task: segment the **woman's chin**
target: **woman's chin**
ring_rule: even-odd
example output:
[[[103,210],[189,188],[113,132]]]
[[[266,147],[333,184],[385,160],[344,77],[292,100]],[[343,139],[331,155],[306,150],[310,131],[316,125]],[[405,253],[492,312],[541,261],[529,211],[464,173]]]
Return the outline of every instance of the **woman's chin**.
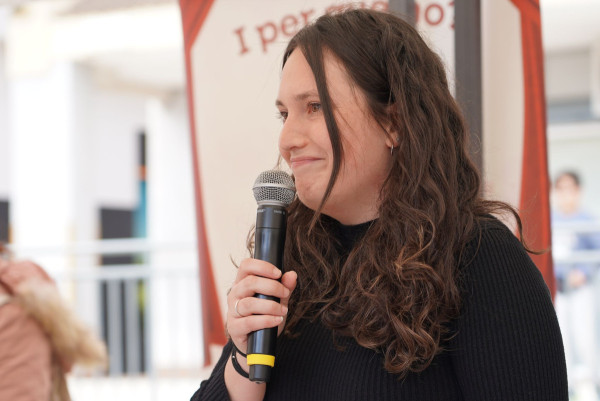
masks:
[[[312,193],[308,191],[304,191],[297,188],[297,194],[299,199],[303,205],[312,210],[315,211],[319,208],[322,198],[322,192],[318,195]]]

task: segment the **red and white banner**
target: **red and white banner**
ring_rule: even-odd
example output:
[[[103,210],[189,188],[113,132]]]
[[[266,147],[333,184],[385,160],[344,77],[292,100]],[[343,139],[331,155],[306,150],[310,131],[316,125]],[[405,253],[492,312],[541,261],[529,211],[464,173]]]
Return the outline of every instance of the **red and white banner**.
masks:
[[[231,260],[239,261],[248,255],[245,246],[246,235],[255,218],[256,206],[251,191],[254,180],[260,172],[274,167],[277,160],[277,143],[280,127],[274,106],[280,75],[282,54],[289,39],[302,27],[322,14],[351,2],[328,0],[180,0],[183,24],[195,181],[205,355],[205,362],[210,363],[208,345],[225,343],[222,312],[225,308],[226,293],[236,274]],[[520,207],[527,228],[526,237],[534,249],[549,249],[550,237],[546,159],[543,79],[538,0],[503,0],[484,3],[482,19],[483,41],[484,134],[483,139],[485,181],[488,194]],[[417,27],[446,63],[451,83],[454,70],[454,1],[418,0],[416,4]],[[533,258],[553,290],[553,280],[550,253]],[[387,1],[362,1],[359,6],[381,10],[387,10]]]

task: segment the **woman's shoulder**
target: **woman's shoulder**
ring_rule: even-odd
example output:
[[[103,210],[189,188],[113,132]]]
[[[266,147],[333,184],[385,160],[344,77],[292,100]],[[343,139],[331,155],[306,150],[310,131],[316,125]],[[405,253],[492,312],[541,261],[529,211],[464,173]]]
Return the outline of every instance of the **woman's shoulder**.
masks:
[[[8,292],[13,293],[17,292],[18,287],[28,281],[34,280],[42,282],[47,282],[53,284],[53,281],[45,270],[35,263],[27,260],[12,261],[4,260],[0,260],[0,282]]]
[[[496,261],[497,258],[525,262],[530,259],[522,243],[508,227],[501,221],[497,218],[491,215],[486,215],[476,220],[476,227],[461,257],[461,266],[467,267],[473,264],[489,264]]]
[[[503,221],[493,215],[489,214],[476,218],[477,233],[481,235],[497,235],[511,237],[517,239],[513,233]]]
[[[549,291],[539,271],[518,239],[506,225],[494,218],[485,217],[479,221],[477,231],[470,242],[460,265],[460,284],[462,297],[461,312],[454,324],[455,336],[450,347],[453,351],[453,362],[466,397],[470,399],[534,400],[566,400],[566,373],[561,335]]]
[[[534,298],[549,300],[550,294],[541,274],[521,242],[505,224],[493,216],[486,216],[478,221],[478,228],[461,256],[459,271],[459,280],[465,298],[474,298],[480,301],[485,298],[490,298],[496,301],[501,297],[508,303]]]

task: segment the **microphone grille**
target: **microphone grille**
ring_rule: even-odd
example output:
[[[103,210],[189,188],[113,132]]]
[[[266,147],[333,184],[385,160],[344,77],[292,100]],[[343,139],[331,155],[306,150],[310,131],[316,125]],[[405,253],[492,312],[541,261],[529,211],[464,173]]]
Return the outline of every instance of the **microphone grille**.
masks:
[[[261,173],[255,181],[253,188],[254,197],[259,205],[264,204],[275,204],[287,207],[293,200],[295,196],[295,187],[294,182],[291,176],[284,172],[279,170],[269,170]]]

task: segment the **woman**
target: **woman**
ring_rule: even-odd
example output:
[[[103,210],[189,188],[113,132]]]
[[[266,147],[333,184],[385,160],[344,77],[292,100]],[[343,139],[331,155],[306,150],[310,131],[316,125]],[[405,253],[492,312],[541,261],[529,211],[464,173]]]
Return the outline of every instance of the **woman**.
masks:
[[[227,329],[230,339],[210,379],[203,383],[193,398],[199,400],[511,400],[567,400],[567,386],[563,347],[554,309],[545,283],[521,244],[491,212],[512,212],[520,227],[520,219],[508,205],[480,198],[480,178],[467,153],[467,132],[463,118],[449,91],[443,65],[410,25],[391,15],[364,9],[324,16],[300,31],[290,42],[284,56],[280,88],[276,104],[283,121],[279,145],[281,155],[293,171],[298,197],[290,204],[283,276],[271,264],[253,259],[243,260],[228,297]],[[256,384],[245,378],[247,337],[252,330],[279,326],[277,360],[269,384]],[[252,297],[256,292],[281,298],[281,304]]]

